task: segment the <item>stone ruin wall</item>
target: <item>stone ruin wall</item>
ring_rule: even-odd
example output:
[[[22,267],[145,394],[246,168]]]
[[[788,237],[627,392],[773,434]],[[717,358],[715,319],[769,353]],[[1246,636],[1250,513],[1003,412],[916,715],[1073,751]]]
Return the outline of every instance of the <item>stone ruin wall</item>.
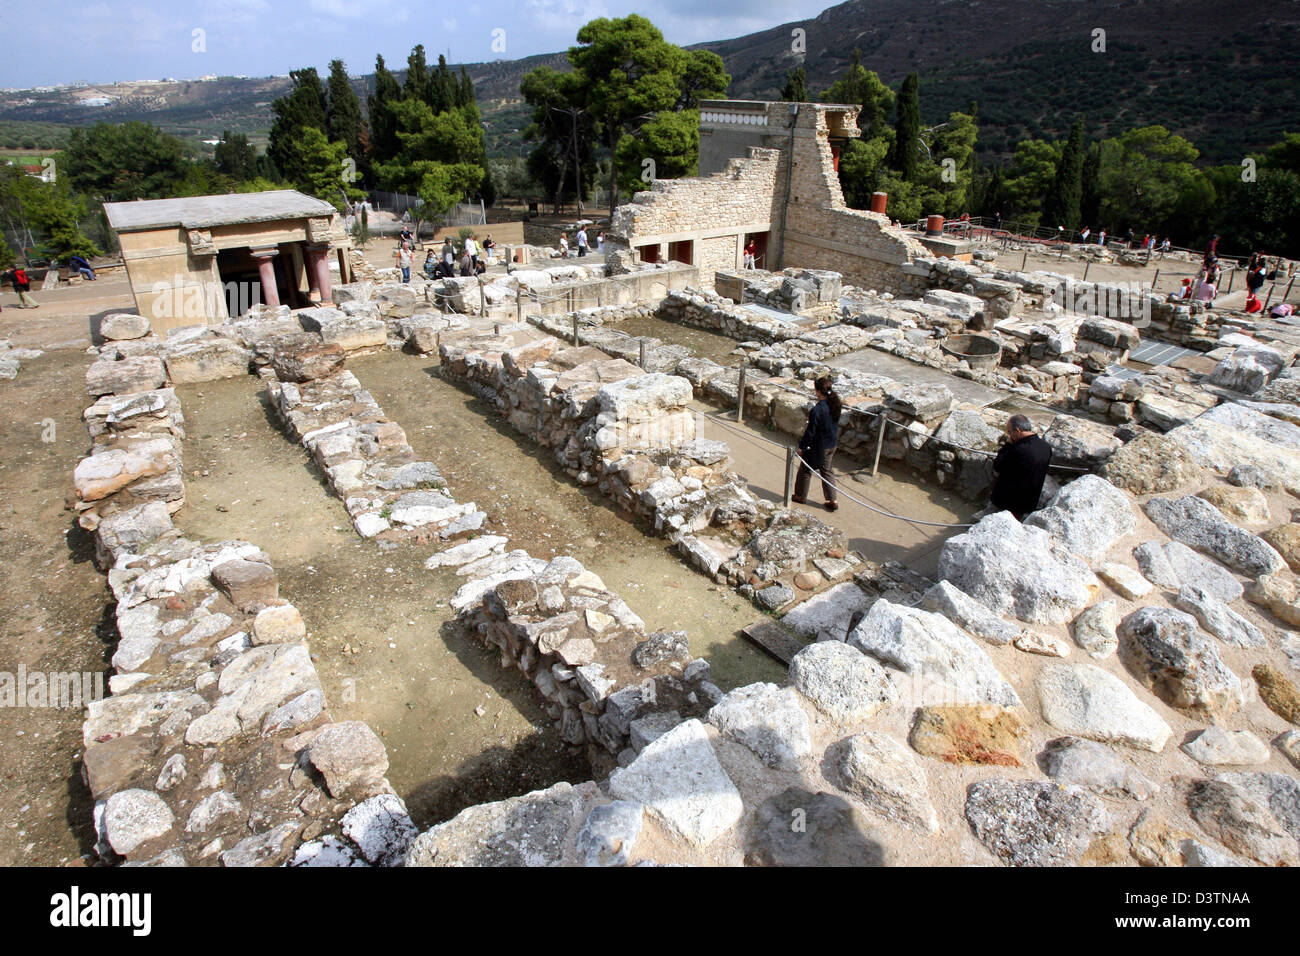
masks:
[[[256,545],[240,541],[202,543],[186,538],[171,517],[185,503],[181,453],[184,419],[174,389],[162,387],[163,363],[153,356],[92,364],[86,380],[97,401],[85,413],[93,447],[74,472],[75,506],[81,526],[94,532],[97,563],[107,571],[119,640],[113,651],[109,697],[89,703],[83,728],[82,772],[95,802],[96,851],[107,864],[241,866],[315,862],[318,858],[389,865],[401,861],[416,830],[387,781],[388,758],[381,740],[363,722],[332,722],[311,656],[306,627],[297,609],[281,597],[270,560]]]

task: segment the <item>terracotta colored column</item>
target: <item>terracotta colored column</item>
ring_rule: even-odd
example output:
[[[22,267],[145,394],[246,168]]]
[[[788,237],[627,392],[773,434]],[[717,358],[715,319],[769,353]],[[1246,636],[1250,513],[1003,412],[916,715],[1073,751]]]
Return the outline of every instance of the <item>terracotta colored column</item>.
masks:
[[[309,259],[309,273],[314,272],[316,286],[319,291],[321,305],[332,303],[332,293],[328,262],[329,244],[317,246],[307,246],[307,252]]]
[[[274,268],[274,257],[278,254],[278,250],[252,252],[253,258],[257,261],[263,301],[266,305],[273,308],[279,306],[280,303]]]
[[[870,204],[870,211],[882,214],[886,213],[888,197],[887,193],[883,192],[873,192]]]

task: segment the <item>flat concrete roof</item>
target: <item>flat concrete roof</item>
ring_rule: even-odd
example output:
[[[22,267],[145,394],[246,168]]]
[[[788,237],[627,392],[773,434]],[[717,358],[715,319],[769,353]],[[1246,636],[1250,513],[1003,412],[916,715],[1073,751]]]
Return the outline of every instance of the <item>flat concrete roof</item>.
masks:
[[[216,226],[335,215],[337,211],[332,204],[293,190],[275,190],[253,193],[232,194],[114,203],[104,203],[104,209],[111,227],[120,232],[179,226],[188,229],[208,228]]]

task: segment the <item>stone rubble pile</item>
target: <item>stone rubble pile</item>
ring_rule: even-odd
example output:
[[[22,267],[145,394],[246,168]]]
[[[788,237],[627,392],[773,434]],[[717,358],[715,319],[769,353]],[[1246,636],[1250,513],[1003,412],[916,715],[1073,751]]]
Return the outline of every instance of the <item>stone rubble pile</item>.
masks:
[[[23,361],[29,361],[39,357],[45,353],[41,350],[13,347],[9,339],[0,340],[0,380],[12,380],[16,378]]]
[[[141,528],[170,527],[170,519],[185,503],[185,485],[182,464],[184,418],[174,389],[161,387],[164,377],[159,359],[148,357],[92,365],[87,375],[87,389],[97,400],[82,413],[92,440],[91,451],[74,469],[72,503],[80,527],[97,532],[96,561],[103,567],[111,564],[121,550],[136,545]]]
[[[596,765],[628,764],[644,746],[685,719],[699,717],[723,695],[709,680],[708,662],[692,659],[685,632],[646,632],[644,622],[596,576],[571,557],[563,556],[545,562],[517,551],[520,558],[501,554],[461,568],[471,579],[453,601],[453,606],[461,605],[460,620],[486,642],[501,650],[502,667],[517,667],[540,692],[549,716],[558,722],[563,741],[576,745],[588,744]]]
[[[487,516],[471,502],[459,503],[447,492],[447,484],[435,464],[418,459],[399,424],[392,422],[349,370],[331,371],[322,377],[296,382],[279,380],[270,368],[261,372],[274,410],[289,435],[307,449],[346,508],[359,535],[386,543],[410,538],[421,543],[459,539],[480,530]]]

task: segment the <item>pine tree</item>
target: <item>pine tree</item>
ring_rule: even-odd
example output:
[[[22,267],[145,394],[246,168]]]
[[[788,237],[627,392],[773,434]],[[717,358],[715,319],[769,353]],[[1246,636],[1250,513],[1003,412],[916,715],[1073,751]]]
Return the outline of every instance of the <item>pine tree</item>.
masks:
[[[896,136],[891,166],[898,171],[902,180],[906,182],[915,181],[917,177],[920,140],[919,80],[916,72],[910,72],[904,80],[899,91],[897,102]]]
[[[304,173],[298,156],[297,145],[304,130],[311,128],[325,133],[326,127],[326,100],[325,91],[315,67],[290,71],[293,88],[288,94],[275,100],[271,107],[275,116],[270,132],[267,151],[283,176],[290,181],[299,181]]]
[[[1083,141],[1083,122],[1077,119],[1072,125],[1053,183],[1044,199],[1042,224],[1047,226],[1062,225],[1071,235],[1080,225],[1085,147]]]
[[[780,100],[787,102],[809,102],[809,96],[806,84],[806,70],[802,64],[787,72],[787,79],[780,95]]]

